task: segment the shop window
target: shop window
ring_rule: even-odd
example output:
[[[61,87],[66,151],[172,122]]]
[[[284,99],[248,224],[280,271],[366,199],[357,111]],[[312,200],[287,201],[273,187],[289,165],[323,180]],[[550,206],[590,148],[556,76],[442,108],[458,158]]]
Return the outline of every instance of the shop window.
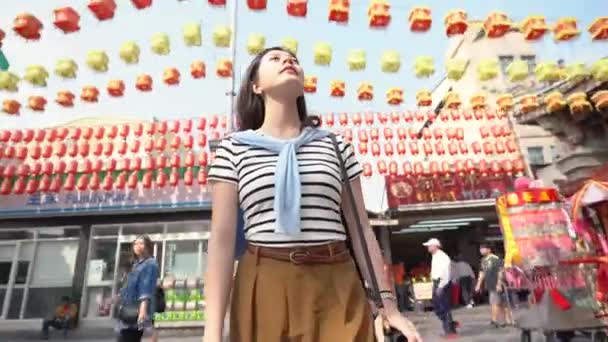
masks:
[[[191,221],[189,222],[176,222],[167,224],[167,233],[195,233],[208,232],[210,229],[210,221]]]
[[[165,268],[164,276],[171,276],[177,279],[184,279],[201,277],[199,251],[199,245],[203,242],[199,241],[169,241],[166,243],[165,256]]]
[[[545,163],[543,147],[541,146],[533,146],[527,148],[528,155],[529,161],[531,165],[544,165]]]
[[[91,242],[91,255],[88,267],[88,273],[87,284],[90,286],[106,285],[107,282],[113,281],[115,269],[117,241],[116,239],[109,240],[93,239]]]
[[[61,228],[45,228],[39,230],[39,239],[47,239],[68,238],[72,238],[79,237],[80,233],[80,229],[76,227],[63,227]]]
[[[78,240],[62,241],[42,241],[38,242],[38,246],[32,274],[31,285],[34,287],[40,286],[49,287],[56,287],[71,286],[78,247]]]
[[[44,318],[52,315],[55,311],[56,307],[60,304],[62,296],[70,296],[72,293],[72,286],[67,287],[46,287],[30,288],[28,292],[28,298],[24,314],[24,318]]]
[[[529,73],[533,74],[536,67],[536,56],[534,55],[522,55],[521,58],[521,60],[526,61],[528,65]]]
[[[19,319],[24,292],[24,288],[14,288],[10,299],[8,311],[7,315],[7,319]]]
[[[164,224],[152,223],[143,223],[145,224],[140,224],[124,225],[123,228],[122,235],[131,235],[136,236],[143,235],[162,234],[164,231]]]
[[[93,226],[92,229],[92,236],[96,237],[103,236],[118,236],[120,226],[116,225],[112,225],[110,226]]]
[[[514,56],[510,55],[501,55],[503,56],[499,56],[499,61],[502,73],[505,75],[508,73],[506,71],[508,66],[513,62],[514,58]]]

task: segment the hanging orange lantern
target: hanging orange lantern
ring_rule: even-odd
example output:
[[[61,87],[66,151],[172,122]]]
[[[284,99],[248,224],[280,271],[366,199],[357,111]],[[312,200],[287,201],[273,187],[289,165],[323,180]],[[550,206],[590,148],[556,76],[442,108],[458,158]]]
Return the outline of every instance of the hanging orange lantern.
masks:
[[[488,38],[499,38],[504,36],[511,28],[512,24],[509,18],[505,13],[501,12],[491,12],[488,16],[484,23],[484,29]]]
[[[595,106],[598,111],[603,111],[607,109],[608,109],[608,90],[601,90],[596,92],[596,93],[592,95],[591,99]]]
[[[429,7],[421,6],[416,6],[410,11],[409,18],[410,30],[414,32],[425,32],[429,30],[432,23],[431,10]]]
[[[460,97],[459,96],[456,92],[451,91],[446,94],[446,95],[444,99],[445,103],[445,106],[450,109],[458,109],[461,105]]]
[[[390,10],[390,5],[388,0],[371,0],[368,9],[368,18],[369,26],[376,28],[385,27],[389,24],[391,19]]]
[[[304,92],[311,93],[315,93],[317,90],[317,76],[305,76],[304,83]]]
[[[334,80],[330,82],[330,95],[333,97],[344,97],[345,95],[345,82],[341,80]]]
[[[539,105],[537,96],[533,94],[528,94],[530,95],[525,95],[521,97],[519,103],[520,111],[525,114],[535,111],[539,108]]]
[[[152,0],[131,0],[131,1],[136,9],[141,10],[151,6],[152,4]]]
[[[503,94],[499,96],[498,96],[496,100],[496,104],[500,109],[504,111],[508,111],[512,109],[514,106],[513,96],[510,94]]]
[[[124,95],[125,87],[124,82],[121,80],[110,80],[107,87],[107,90],[110,95],[115,97],[119,97]]]
[[[64,33],[69,33],[78,31],[80,29],[79,25],[80,17],[78,13],[71,7],[62,7],[54,10],[54,18],[55,16],[54,24],[57,28],[61,29]]]
[[[265,10],[267,7],[267,0],[247,0],[247,4],[250,10]]]
[[[369,101],[373,99],[373,87],[370,83],[364,82],[359,85],[357,92],[359,101]]]
[[[80,97],[82,101],[89,102],[98,102],[99,91],[96,87],[92,86],[84,86],[82,89],[81,95]]]
[[[547,112],[552,113],[554,113],[559,111],[565,108],[567,105],[566,101],[564,99],[562,94],[558,91],[554,91],[545,96],[544,100]]]
[[[30,96],[28,99],[28,105],[31,110],[36,111],[44,111],[46,106],[47,102],[45,98],[40,96]]]
[[[180,83],[180,72],[175,68],[167,68],[163,73],[163,81],[168,85],[176,85]]]
[[[198,79],[206,77],[206,66],[204,62],[200,61],[194,61],[191,65],[191,69],[190,67],[192,77],[196,79]]]
[[[416,94],[416,99],[417,105],[421,107],[426,106],[431,106],[432,104],[432,97],[430,91],[426,89],[421,89],[423,90],[419,90]]]
[[[114,0],[90,0],[88,6],[88,7],[93,13],[97,18],[97,19],[102,21],[105,20],[112,19],[114,16],[116,8],[116,4]]]
[[[456,35],[464,34],[468,27],[467,18],[468,16],[466,12],[462,10],[451,10],[446,16],[444,22],[445,22],[446,34],[449,37]]]
[[[136,88],[141,91],[151,91],[152,89],[153,81],[151,76],[146,74],[142,74],[137,77],[136,82]]]
[[[570,110],[572,114],[575,119],[580,120],[584,118],[593,110],[593,106],[591,104],[587,99],[586,93],[582,92],[576,92],[568,96],[567,100]]]
[[[387,103],[391,105],[398,105],[402,103],[403,101],[403,90],[399,88],[395,87],[391,88],[389,88],[386,93],[386,95]]]
[[[221,58],[218,62],[216,69],[216,74],[218,77],[227,78],[232,77],[233,71],[233,65],[231,60],[225,58]]]
[[[288,0],[287,3],[287,12],[290,16],[299,17],[305,17],[307,14],[307,0]]]
[[[3,102],[2,111],[10,115],[18,115],[20,111],[21,105],[18,101],[14,100],[4,100]]]
[[[593,40],[603,40],[608,39],[608,16],[603,16],[605,17],[600,17],[596,18],[590,26],[589,25],[588,31],[591,35]],[[1,44],[1,38],[0,41]]]
[[[580,32],[577,27],[577,19],[573,17],[562,18],[558,19],[553,29],[555,41],[563,42],[564,41],[569,41],[579,36]]]
[[[64,107],[73,107],[75,95],[69,91],[62,90],[64,91],[60,91],[57,93],[57,97],[55,101],[58,104]]]
[[[329,0],[329,21],[339,22],[340,23],[344,23],[348,22],[349,18],[350,0]]]
[[[40,33],[43,27],[42,22],[34,16],[28,13],[20,14],[14,19],[13,30],[20,36],[28,40],[36,40],[40,39],[41,35]]]
[[[521,30],[524,35],[525,39],[530,41],[537,40],[541,39],[548,30],[549,29],[546,23],[544,16],[538,16],[529,16],[523,21]]]
[[[473,95],[470,99],[470,104],[472,109],[474,110],[478,110],[486,108],[486,95],[483,93],[478,93]]]

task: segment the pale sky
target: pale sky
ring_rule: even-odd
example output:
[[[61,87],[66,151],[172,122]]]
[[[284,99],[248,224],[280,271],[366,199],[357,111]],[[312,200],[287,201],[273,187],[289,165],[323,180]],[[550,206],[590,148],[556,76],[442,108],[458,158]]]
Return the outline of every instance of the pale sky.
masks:
[[[5,99],[18,99],[24,106],[18,118],[0,114],[0,128],[14,128],[51,126],[86,117],[153,118],[193,117],[207,114],[227,112],[229,80],[216,78],[214,71],[218,58],[230,57],[230,50],[214,47],[210,38],[215,25],[230,23],[230,8],[213,8],[204,0],[154,0],[152,7],[141,11],[136,10],[128,0],[117,0],[118,8],[114,19],[100,23],[89,11],[84,0],[51,1],[47,0],[1,0],[0,26],[6,33],[3,50],[12,65],[10,71],[21,75],[30,64],[43,64],[51,74],[46,88],[36,88],[23,81],[17,94],[0,91],[0,103]],[[238,53],[236,70],[247,64],[251,58],[246,51],[247,36],[251,33],[260,33],[266,36],[266,46],[278,45],[283,37],[294,37],[300,42],[299,56],[307,73],[319,76],[318,93],[307,96],[309,107],[318,112],[392,111],[415,108],[415,92],[422,88],[432,89],[442,77],[445,50],[449,42],[444,33],[443,17],[451,9],[459,8],[468,11],[470,19],[484,19],[491,10],[504,10],[517,23],[529,15],[542,13],[550,24],[565,16],[577,16],[582,34],[577,41],[555,44],[550,36],[535,45],[539,61],[563,59],[570,61],[589,61],[608,55],[608,44],[591,42],[586,29],[596,16],[608,14],[608,2],[604,0],[564,1],[516,0],[494,1],[392,0],[392,21],[387,30],[371,30],[367,24],[367,6],[370,0],[351,0],[350,22],[345,26],[327,22],[328,0],[309,0],[307,17],[303,19],[288,16],[285,9],[286,0],[268,0],[268,11],[251,12],[242,0],[238,16]],[[41,40],[27,42],[12,32],[12,22],[16,14],[30,12],[45,24]],[[70,90],[78,96],[83,85],[96,85],[101,91],[99,103],[89,105],[77,99],[74,109],[67,109],[54,104],[57,91],[63,89]],[[81,14],[81,31],[66,35],[53,26],[53,9],[61,6],[71,6]],[[409,32],[407,19],[410,9],[417,5],[429,5],[433,12],[433,26],[430,32],[419,34]],[[105,73],[92,72],[84,62],[90,49],[104,49],[110,57],[109,71]],[[402,66],[398,74],[385,74],[380,71],[380,54],[390,48],[401,52]],[[413,72],[414,58],[423,55],[434,56],[437,73],[429,79],[416,79]],[[182,25],[198,21],[202,26],[204,44],[200,47],[186,47],[182,39]],[[79,63],[78,79],[65,81],[53,74],[56,60],[67,57]],[[128,40],[135,40],[141,47],[140,64],[127,66],[118,56],[119,45]],[[313,45],[319,41],[330,42],[333,48],[333,60],[329,67],[316,66],[313,62]],[[156,32],[165,32],[171,37],[171,54],[158,57],[149,50],[150,37]],[[347,51],[354,48],[367,50],[367,69],[360,72],[349,72],[346,60]],[[406,100],[401,107],[386,105],[385,91],[392,86],[404,88]],[[374,85],[375,99],[370,102],[359,102],[356,97],[356,89],[360,81],[369,81]],[[127,88],[123,98],[110,98],[104,89],[110,79],[123,79]],[[154,91],[143,94],[134,88],[135,78],[142,73],[149,73],[155,80]],[[44,95],[49,103],[44,113],[33,113],[24,105],[30,95]],[[176,67],[182,74],[180,85],[169,87],[161,82],[162,71],[168,67]],[[189,73],[190,63],[199,58],[207,64],[207,79],[193,80]],[[329,82],[335,79],[346,80],[347,96],[341,99],[329,97]]]

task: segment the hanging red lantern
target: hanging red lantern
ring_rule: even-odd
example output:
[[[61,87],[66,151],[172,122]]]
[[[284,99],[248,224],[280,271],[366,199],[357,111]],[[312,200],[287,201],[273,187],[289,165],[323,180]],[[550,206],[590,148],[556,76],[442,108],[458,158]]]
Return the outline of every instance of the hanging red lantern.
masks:
[[[469,121],[473,118],[473,114],[472,111],[468,110],[464,110],[462,113],[463,118],[467,121]]]
[[[538,16],[530,16],[525,19],[522,24],[521,30],[524,35],[525,39],[531,41],[535,40],[539,40],[547,32],[549,28],[546,24],[545,17],[543,16]]]
[[[353,124],[357,125],[355,126],[360,126],[362,122],[362,118],[361,114],[357,112],[358,113],[354,113],[352,118]]]
[[[415,162],[413,166],[413,174],[416,176],[420,176],[424,175],[424,167],[422,163],[423,162]]]
[[[67,191],[72,191],[75,189],[76,179],[75,174],[73,173],[69,173],[65,179],[63,186],[64,190]]]
[[[183,179],[185,185],[187,186],[191,186],[193,183],[193,171],[191,167],[189,167],[185,170],[184,174]]]
[[[28,106],[31,110],[36,111],[44,111],[46,106],[47,102],[45,98],[40,96],[30,96],[28,99]]]
[[[167,121],[158,121],[155,123],[156,129],[156,131],[161,134],[166,134],[168,130],[168,126]]]
[[[47,131],[46,138],[47,141],[50,142],[57,141],[55,140],[59,137],[58,136],[57,132],[58,133],[57,129],[53,128],[52,128]]]
[[[202,148],[206,147],[207,142],[207,138],[205,134],[201,133],[198,138],[198,146]]]
[[[96,87],[92,86],[86,86],[82,88],[81,97],[80,97],[82,101],[89,102],[98,102],[99,91]]]
[[[380,149],[380,145],[378,143],[374,142],[371,146],[371,151],[372,155],[376,157],[380,155],[381,150]]]
[[[480,130],[480,134],[482,138],[488,138],[490,135],[490,128],[487,126],[483,126],[478,130]]]
[[[468,147],[466,143],[467,142],[461,141],[459,143],[459,147],[460,153],[464,155],[468,154]]]
[[[55,193],[59,192],[61,189],[62,183],[62,179],[60,176],[56,176],[51,179],[49,189],[48,187],[48,191]]]
[[[29,151],[28,153],[31,158],[35,160],[39,159],[41,155],[41,149],[39,145],[38,144],[34,144],[29,147]],[[1,159],[1,155],[0,157]]]
[[[510,175],[508,176],[512,175],[513,171],[513,164],[511,160],[506,160],[502,161],[502,168],[506,174]]]
[[[418,155],[420,151],[419,152],[419,147],[417,142],[410,142],[410,151],[412,155]]]
[[[364,163],[363,166],[363,175],[366,177],[371,177],[372,173],[372,168],[370,164],[368,163]]]
[[[141,10],[151,6],[152,4],[152,0],[131,0],[131,1],[136,9]]]
[[[397,144],[397,153],[400,155],[404,155],[406,152],[406,146],[404,142],[403,141],[399,141]]]
[[[505,147],[504,143],[501,141],[496,141],[495,144],[495,150],[497,154],[504,154],[506,150]]]
[[[180,121],[178,120],[174,120],[169,123],[169,127],[168,128],[170,132],[175,133],[179,133],[180,123]]]
[[[4,100],[3,103],[2,107],[2,111],[10,115],[19,115],[20,109],[21,109],[21,105],[18,101],[14,100]]]
[[[329,21],[339,22],[340,23],[344,23],[348,22],[349,18],[350,0],[329,0]]]
[[[374,127],[370,131],[370,137],[372,141],[378,141],[379,139],[379,133],[378,129]]]
[[[339,116],[339,121],[340,125],[345,126],[348,124],[348,115],[345,113],[341,113]]]
[[[400,116],[399,112],[394,111],[390,113],[391,120],[394,124],[398,124],[400,120]]]
[[[424,140],[430,140],[432,138],[432,134],[430,129],[428,127],[424,127],[422,130],[422,136]]]
[[[113,18],[115,13],[116,8],[116,4],[114,0],[90,0],[88,6],[89,9],[91,10],[98,20],[107,20]]]
[[[404,175],[406,176],[410,176],[413,172],[412,166],[411,162],[407,161],[403,163],[403,167]]]
[[[474,163],[472,159],[467,159],[464,163],[464,168],[469,174],[473,174],[476,172],[476,168]]]
[[[114,187],[114,180],[111,173],[109,171],[105,176],[103,180],[102,189],[106,191],[111,191]]]
[[[152,171],[149,171],[145,172],[142,178],[142,183],[143,187],[147,189],[151,188],[152,184],[153,176]],[[164,173],[160,171],[159,175]]]
[[[78,146],[76,143],[72,143],[68,148],[67,152],[68,156],[72,157],[73,158],[77,156],[78,154]]]
[[[513,166],[514,170],[518,173],[523,173],[525,170],[525,166],[524,162],[522,158],[518,158],[513,161]]]
[[[92,147],[93,147],[92,151],[93,155],[98,156],[99,156],[102,154],[103,150],[103,144],[100,142],[96,142],[98,143],[94,143]]]
[[[216,66],[216,75],[219,77],[224,78],[228,78],[232,77],[233,71],[233,64],[231,60],[223,58],[219,60]],[[304,86],[304,91],[306,92],[307,91],[306,80]]]
[[[397,162],[393,161],[392,160],[389,164],[388,169],[389,175],[392,176],[397,176],[398,172],[398,166]]]
[[[386,175],[387,171],[387,166],[385,161],[381,160],[380,159],[377,163],[377,167],[380,174],[382,175]]]
[[[155,149],[160,152],[165,150],[167,145],[166,137],[162,136],[156,141]]]
[[[15,182],[13,186],[13,194],[18,195],[20,195],[24,193],[26,186],[26,182],[24,177],[19,177]]]
[[[483,145],[483,150],[486,155],[492,155],[494,152],[494,145],[490,142],[486,141]]]
[[[432,145],[428,142],[424,142],[423,146],[423,150],[426,156],[429,156],[433,154],[433,150]]]
[[[28,176],[30,173],[30,168],[28,164],[19,164],[17,167],[17,169],[16,174],[19,176]]]
[[[393,130],[389,127],[385,127],[383,131],[384,135],[384,137],[386,140],[390,140],[392,139],[394,135],[393,134]]]
[[[41,174],[42,168],[42,164],[39,162],[34,162],[36,163],[31,163],[31,170],[30,172],[31,174],[36,176]]]
[[[442,161],[441,166],[441,173],[447,176],[450,175],[451,171],[451,166],[449,162],[447,161]]]
[[[388,143],[385,143],[384,150],[386,156],[392,156],[394,152],[393,147],[393,146],[390,142],[386,142]]]
[[[517,152],[517,144],[516,144],[514,139],[508,139],[506,143],[506,148],[509,153],[513,153]]]
[[[290,16],[299,17],[305,17],[307,14],[307,0],[288,0],[287,3],[287,12]]]
[[[89,183],[89,188],[91,191],[95,191],[99,190],[100,186],[101,180],[97,172],[95,172],[91,177]]]
[[[119,161],[118,168],[119,170],[126,171],[130,170],[130,159],[128,158],[123,158]]]
[[[180,83],[180,72],[175,68],[167,68],[163,73],[163,81],[168,85],[176,85]]]
[[[6,36],[5,32],[1,29],[0,30],[0,49],[2,46],[2,42]]]
[[[208,3],[213,6],[225,6],[226,4],[226,0],[208,0]]]
[[[51,181],[52,183],[50,176],[45,174],[40,180],[39,189],[42,192],[47,192],[50,190],[51,186]]]
[[[58,127],[56,131],[56,137],[58,141],[62,141],[63,140],[67,137],[69,133],[69,129],[66,127]]]
[[[0,132],[0,142],[8,142],[11,136],[11,131],[9,130],[3,130],[1,131]]]
[[[500,162],[495,160],[491,162],[491,166],[490,168],[492,172],[492,173],[496,175],[501,173],[503,171]]]
[[[156,157],[156,161],[153,163],[150,164],[153,165],[149,168],[154,168],[154,164],[157,169],[162,169],[166,168],[167,164],[167,158],[164,154],[160,154]]]
[[[166,185],[167,181],[167,176],[165,172],[161,171],[157,173],[156,181],[156,185],[159,187],[163,187]],[[144,182],[144,186],[145,188],[145,184]]]
[[[199,184],[202,185],[206,185],[207,183],[207,173],[205,169],[201,168],[198,173],[197,178]]]
[[[454,162],[454,166],[455,172],[462,176],[465,172],[465,166],[463,161],[461,160],[457,160]]]
[[[476,154],[480,154],[482,150],[481,143],[478,141],[474,141],[471,146],[474,153]]]
[[[365,142],[360,142],[359,145],[359,154],[366,155],[368,151],[368,144]]]
[[[369,26],[373,28],[378,28],[387,27],[389,24],[391,19],[390,8],[390,3],[386,0],[371,0],[368,9],[368,18]]]
[[[81,174],[77,181],[76,187],[79,191],[83,191],[87,189],[89,184],[89,178],[87,174]]]
[[[425,32],[429,30],[432,23],[431,10],[429,7],[417,6],[410,11],[409,18],[410,30],[414,32]]]
[[[14,164],[8,164],[4,170],[3,175],[6,178],[11,178],[15,175],[16,171],[16,165]]]
[[[56,160],[53,165],[54,172],[57,174],[64,174],[66,171],[66,162],[62,160]]]
[[[138,173],[136,172],[132,172],[129,176],[127,182],[127,186],[129,189],[133,189],[137,188],[138,180]]]
[[[80,16],[72,7],[62,7],[54,10],[54,18],[55,16],[54,25],[61,30],[65,33],[77,32],[80,28],[79,26]]]
[[[65,91],[60,91],[57,93],[57,97],[55,101],[58,104],[64,107],[73,107],[75,95],[71,92],[67,91],[63,90]]]
[[[404,111],[403,114],[404,121],[409,123],[413,121],[413,113],[409,111]]]
[[[191,152],[193,151],[189,151],[186,155],[184,159],[184,165],[188,167],[193,167],[195,163],[195,158],[193,153]]]
[[[499,12],[491,12],[488,16],[484,23],[484,29],[488,38],[497,38],[505,36],[507,32],[512,28],[512,24],[509,18],[505,13]]]
[[[247,4],[250,10],[265,10],[267,7],[267,0],[247,0]]]
[[[110,95],[114,97],[119,97],[124,95],[125,87],[124,82],[121,80],[110,80],[107,87],[107,90]]]
[[[435,177],[439,175],[440,174],[440,170],[439,163],[436,161],[431,161],[429,165],[429,173]]]
[[[49,175],[53,174],[54,166],[53,162],[46,160],[48,161],[45,161],[41,172],[46,175]]]
[[[177,168],[173,168],[170,173],[169,179],[169,183],[172,187],[176,187],[178,185],[179,179],[179,172]]]
[[[170,144],[169,145],[171,149],[175,150],[179,149],[179,148],[181,144],[181,137],[178,135],[174,135],[172,139]]]
[[[334,115],[333,113],[328,113],[330,114],[326,114],[325,119],[324,121],[327,126],[331,127],[333,126],[335,122]]]
[[[405,140],[407,137],[407,131],[406,129],[402,127],[398,127],[397,129],[397,133],[399,140]]]
[[[36,40],[40,39],[41,35],[40,33],[43,27],[42,23],[36,17],[31,14],[27,13],[23,13],[18,15],[14,20],[13,25],[13,30],[19,35],[24,38],[28,40]]]
[[[181,159],[179,154],[177,153],[175,153],[171,155],[170,162],[170,166],[175,167],[180,167],[180,165]]]
[[[143,161],[143,167],[148,170],[152,170],[154,169],[156,165],[155,158],[151,155],[147,155]],[[157,156],[160,157],[160,156],[161,155]]]
[[[202,61],[195,61],[191,64],[190,68],[190,72],[192,77],[196,79],[205,78],[206,76],[206,66],[204,62]]]
[[[23,138],[23,134],[21,130],[15,130],[11,135],[11,141],[14,143],[19,143],[21,142]]]
[[[137,77],[136,82],[136,88],[141,91],[147,92],[152,90],[153,81],[151,76],[146,74],[142,74]]]
[[[199,166],[204,167],[206,167],[208,164],[208,153],[205,151],[203,150],[199,152],[198,161]]]
[[[444,155],[445,153],[445,148],[443,143],[442,142],[438,142],[436,143],[435,144],[435,151],[437,155]]]
[[[464,34],[468,27],[467,18],[468,16],[466,12],[462,10],[452,10],[446,15],[445,19],[445,23],[446,35],[449,37],[456,35]]]
[[[28,151],[26,146],[25,145],[17,147],[15,157],[20,160],[25,160],[27,156]]]
[[[353,134],[351,129],[349,128],[347,128],[343,130],[342,135],[347,142],[352,142],[353,138]]]

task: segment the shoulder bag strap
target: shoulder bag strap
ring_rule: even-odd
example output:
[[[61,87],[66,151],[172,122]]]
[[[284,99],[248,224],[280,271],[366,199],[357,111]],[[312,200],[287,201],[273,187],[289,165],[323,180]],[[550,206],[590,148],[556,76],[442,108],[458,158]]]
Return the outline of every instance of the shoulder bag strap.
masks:
[[[379,288],[378,281],[376,277],[364,232],[362,224],[359,217],[355,199],[346,168],[338,142],[335,135],[333,133],[328,136],[330,137],[336,154],[340,164],[343,186],[343,190],[345,190],[348,198],[349,205],[354,216],[354,220],[356,223],[356,231],[360,241],[362,256],[363,254],[365,265],[359,265],[359,268],[367,270],[369,275],[368,294],[371,300],[373,300],[378,309],[384,308]],[[343,216],[343,223],[346,229],[347,236],[352,241],[346,219]],[[363,274],[359,272],[363,281]]]

